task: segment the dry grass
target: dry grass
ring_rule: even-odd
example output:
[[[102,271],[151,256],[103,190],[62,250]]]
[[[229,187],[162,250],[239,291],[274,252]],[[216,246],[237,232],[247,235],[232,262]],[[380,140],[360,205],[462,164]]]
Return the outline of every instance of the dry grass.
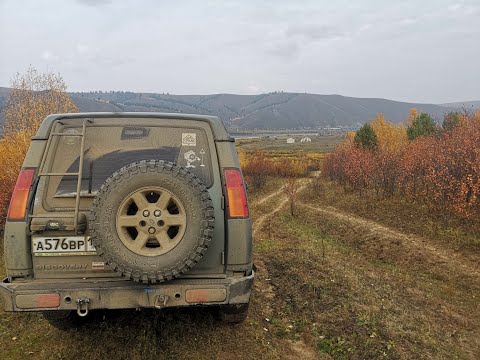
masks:
[[[289,338],[301,337],[320,353],[327,353],[335,358],[427,358],[431,359],[448,358],[474,358],[480,353],[478,335],[480,320],[478,313],[478,295],[480,290],[474,278],[460,278],[441,267],[433,269],[429,263],[397,248],[388,250],[384,248],[381,239],[370,239],[369,243],[365,244],[364,234],[357,229],[305,208],[298,217],[292,218],[284,212],[282,216],[272,218],[272,224],[265,224],[265,237],[256,247],[267,267],[275,293],[273,307],[277,309],[278,316],[272,320],[273,331]]]
[[[160,312],[151,310],[133,311],[119,311],[100,313],[90,322],[79,328],[66,331],[61,331],[49,325],[40,314],[34,313],[13,314],[0,311],[0,359],[23,359],[28,356],[38,359],[71,359],[80,357],[86,359],[181,359],[185,358],[198,359],[244,359],[247,350],[251,359],[280,359],[283,352],[281,347],[275,346],[267,333],[263,329],[262,310],[265,306],[264,299],[258,296],[258,288],[255,287],[248,319],[243,324],[234,326],[224,324],[218,320],[214,309],[204,308],[196,308],[176,310],[170,309]],[[266,191],[272,190],[281,182],[273,179],[261,193],[250,193],[252,203]],[[5,275],[2,261],[0,268],[0,277]]]
[[[462,253],[463,256],[478,260],[480,256],[480,215],[468,221],[448,213],[441,213],[420,203],[414,203],[401,197],[383,198],[378,196],[373,192],[366,192],[361,195],[351,191],[346,191],[340,186],[322,177],[320,180],[321,188],[311,192],[303,200],[309,203],[325,206],[329,205],[341,210],[372,220],[380,222],[406,234],[414,234],[435,240],[441,245]]]
[[[41,359],[67,359],[79,357],[86,359],[160,359],[181,358],[204,359],[243,359],[324,358],[347,359],[381,358],[474,359],[480,355],[480,315],[478,311],[480,288],[477,278],[454,272],[451,267],[422,253],[417,253],[405,243],[354,223],[299,205],[299,216],[291,217],[285,208],[268,217],[285,199],[281,191],[259,204],[258,200],[279,189],[282,180],[274,179],[260,192],[249,192],[253,219],[265,216],[255,238],[255,261],[259,269],[255,282],[251,309],[248,320],[243,325],[233,326],[221,324],[210,309],[197,309],[107,313],[105,320],[101,317],[79,329],[63,332],[53,328],[38,314],[7,314],[0,312],[0,358],[23,359],[28,355]],[[411,210],[409,204],[380,202],[355,198],[322,179],[315,184],[316,191],[306,190],[302,201],[313,206],[330,205],[382,223],[399,231],[413,231],[422,236],[439,233],[445,234],[439,244],[449,244],[449,236],[442,221],[437,221],[422,210]],[[475,246],[467,225],[458,224],[449,231],[465,233],[464,248]],[[413,212],[414,217],[422,217],[414,224],[404,224]]]
[[[230,326],[220,323],[209,309],[189,309],[178,311],[169,310],[164,312],[146,311],[136,312],[130,311],[107,312],[105,320],[100,316],[93,322],[85,325],[78,329],[65,332],[53,328],[38,314],[2,315],[0,328],[3,359],[23,359],[27,355],[32,355],[37,359],[68,359],[80,357],[86,359],[153,359],[188,358],[203,359],[222,358],[222,354],[229,354],[234,358],[242,358],[245,346],[258,354],[256,358],[263,359],[276,358],[274,349],[268,346],[267,342],[262,340],[263,334],[251,319],[238,326]],[[256,313],[254,304],[252,314]]]
[[[86,359],[176,359],[180,358],[205,359],[243,359],[248,350],[248,357],[254,359],[279,359],[291,350],[284,344],[276,343],[276,338],[264,330],[264,319],[263,312],[267,303],[256,282],[248,318],[243,324],[234,326],[224,324],[218,320],[214,309],[196,308],[175,310],[171,309],[160,312],[151,310],[133,311],[119,311],[99,313],[90,322],[79,328],[66,331],[61,331],[53,327],[38,313],[11,314],[0,311],[0,359],[23,359],[28,356],[38,359],[71,359],[79,357]],[[251,204],[255,204],[256,200],[277,189],[282,185],[283,179],[270,179],[266,187],[259,192],[249,192]],[[0,276],[4,276],[3,260],[0,264]],[[272,202],[268,201],[261,205],[267,208]],[[3,259],[3,254],[0,249],[0,255]]]
[[[292,144],[287,144],[286,139],[291,136],[280,137],[275,139],[272,138],[268,139],[240,139],[236,142],[238,147],[245,151],[264,150],[268,153],[272,153],[279,152],[284,154],[301,152],[314,153],[325,153],[332,152],[337,144],[339,144],[344,141],[344,135],[336,135],[334,136],[311,136],[312,141],[308,143],[301,143],[300,140],[303,136],[294,136],[296,142]]]

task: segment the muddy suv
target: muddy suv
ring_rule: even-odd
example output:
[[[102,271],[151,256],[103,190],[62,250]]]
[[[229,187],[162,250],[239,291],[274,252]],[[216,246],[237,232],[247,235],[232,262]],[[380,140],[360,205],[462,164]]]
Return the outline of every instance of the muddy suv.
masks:
[[[223,319],[232,322],[242,321],[246,316],[253,281],[251,223],[244,184],[233,140],[227,133],[222,122],[217,117],[177,114],[145,113],[80,113],[74,114],[51,115],[44,120],[32,142],[13,192],[5,227],[4,241],[7,278],[2,281],[0,289],[6,311],[42,311],[47,318],[56,322],[75,313],[82,317],[95,309],[157,308],[208,305],[217,306]]]

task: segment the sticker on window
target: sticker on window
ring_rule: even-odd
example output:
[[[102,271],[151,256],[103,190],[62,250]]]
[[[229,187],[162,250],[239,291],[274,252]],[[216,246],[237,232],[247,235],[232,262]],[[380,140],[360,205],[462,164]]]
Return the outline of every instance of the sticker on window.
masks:
[[[204,167],[205,167],[204,160],[204,156],[206,153],[204,149],[202,148],[200,152],[201,158],[201,165],[199,166]]]
[[[80,138],[80,137],[76,135],[80,133],[77,130],[73,129],[68,129],[63,133],[67,134],[71,134],[71,136],[66,135],[64,138],[64,141],[66,145],[74,145],[78,143]]]
[[[196,154],[194,151],[190,150],[184,154],[184,157],[187,163],[186,168],[196,168],[196,166],[192,164],[194,163],[201,160],[200,159]]]
[[[196,133],[182,133],[182,146],[196,146]]]

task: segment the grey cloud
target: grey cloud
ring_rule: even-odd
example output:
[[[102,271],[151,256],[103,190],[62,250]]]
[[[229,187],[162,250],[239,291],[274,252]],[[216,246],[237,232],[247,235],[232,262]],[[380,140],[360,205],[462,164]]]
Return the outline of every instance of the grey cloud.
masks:
[[[267,52],[272,55],[284,58],[290,59],[295,57],[299,55],[301,48],[297,41],[292,40],[282,41],[284,42],[279,41],[269,45],[267,49]]]
[[[325,41],[347,37],[346,33],[338,28],[327,25],[305,24],[295,24],[289,26],[281,35],[277,35],[268,47],[267,52],[272,55],[287,59],[291,59],[299,56],[302,51],[305,47],[310,46],[312,42]]]
[[[77,0],[79,3],[90,6],[100,6],[104,5],[109,4],[113,1],[109,0]]]
[[[322,24],[319,25],[315,24],[296,24],[288,27],[288,28],[285,34],[288,37],[302,37],[312,41],[327,40],[344,37],[346,36],[346,33],[342,30],[336,27],[328,25]]]
[[[61,73],[73,90],[86,89],[156,91],[165,89],[178,93],[245,92],[284,90],[300,92],[331,93],[367,97],[384,97],[408,101],[445,102],[478,98],[480,75],[478,69],[479,47],[475,45],[480,33],[480,0],[391,0],[387,1],[371,0],[305,0],[299,1],[209,0],[202,2],[193,0],[167,1],[145,0],[141,2],[102,0],[50,0],[44,3],[33,0],[0,0],[0,49],[8,49],[9,56],[0,56],[0,86],[7,86],[12,75],[32,65],[40,69],[48,68]]]

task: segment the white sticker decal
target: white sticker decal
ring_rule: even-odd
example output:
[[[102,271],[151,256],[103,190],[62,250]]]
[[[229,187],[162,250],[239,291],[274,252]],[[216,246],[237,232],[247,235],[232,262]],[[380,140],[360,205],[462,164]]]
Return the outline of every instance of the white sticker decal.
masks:
[[[196,133],[182,133],[182,146],[196,146]]]
[[[192,149],[184,154],[184,157],[187,163],[186,168],[196,168],[196,166],[191,164],[198,161],[200,161],[200,159]]]
[[[64,136],[64,141],[66,145],[74,145],[78,143],[79,143],[80,137],[75,135],[79,134],[79,132],[77,130],[73,129],[69,129],[64,132],[66,134],[71,134],[71,136]]]
[[[205,153],[206,153],[204,149],[203,148],[200,150],[201,160],[201,165],[199,166],[204,167],[205,167],[204,161],[204,157]]]

